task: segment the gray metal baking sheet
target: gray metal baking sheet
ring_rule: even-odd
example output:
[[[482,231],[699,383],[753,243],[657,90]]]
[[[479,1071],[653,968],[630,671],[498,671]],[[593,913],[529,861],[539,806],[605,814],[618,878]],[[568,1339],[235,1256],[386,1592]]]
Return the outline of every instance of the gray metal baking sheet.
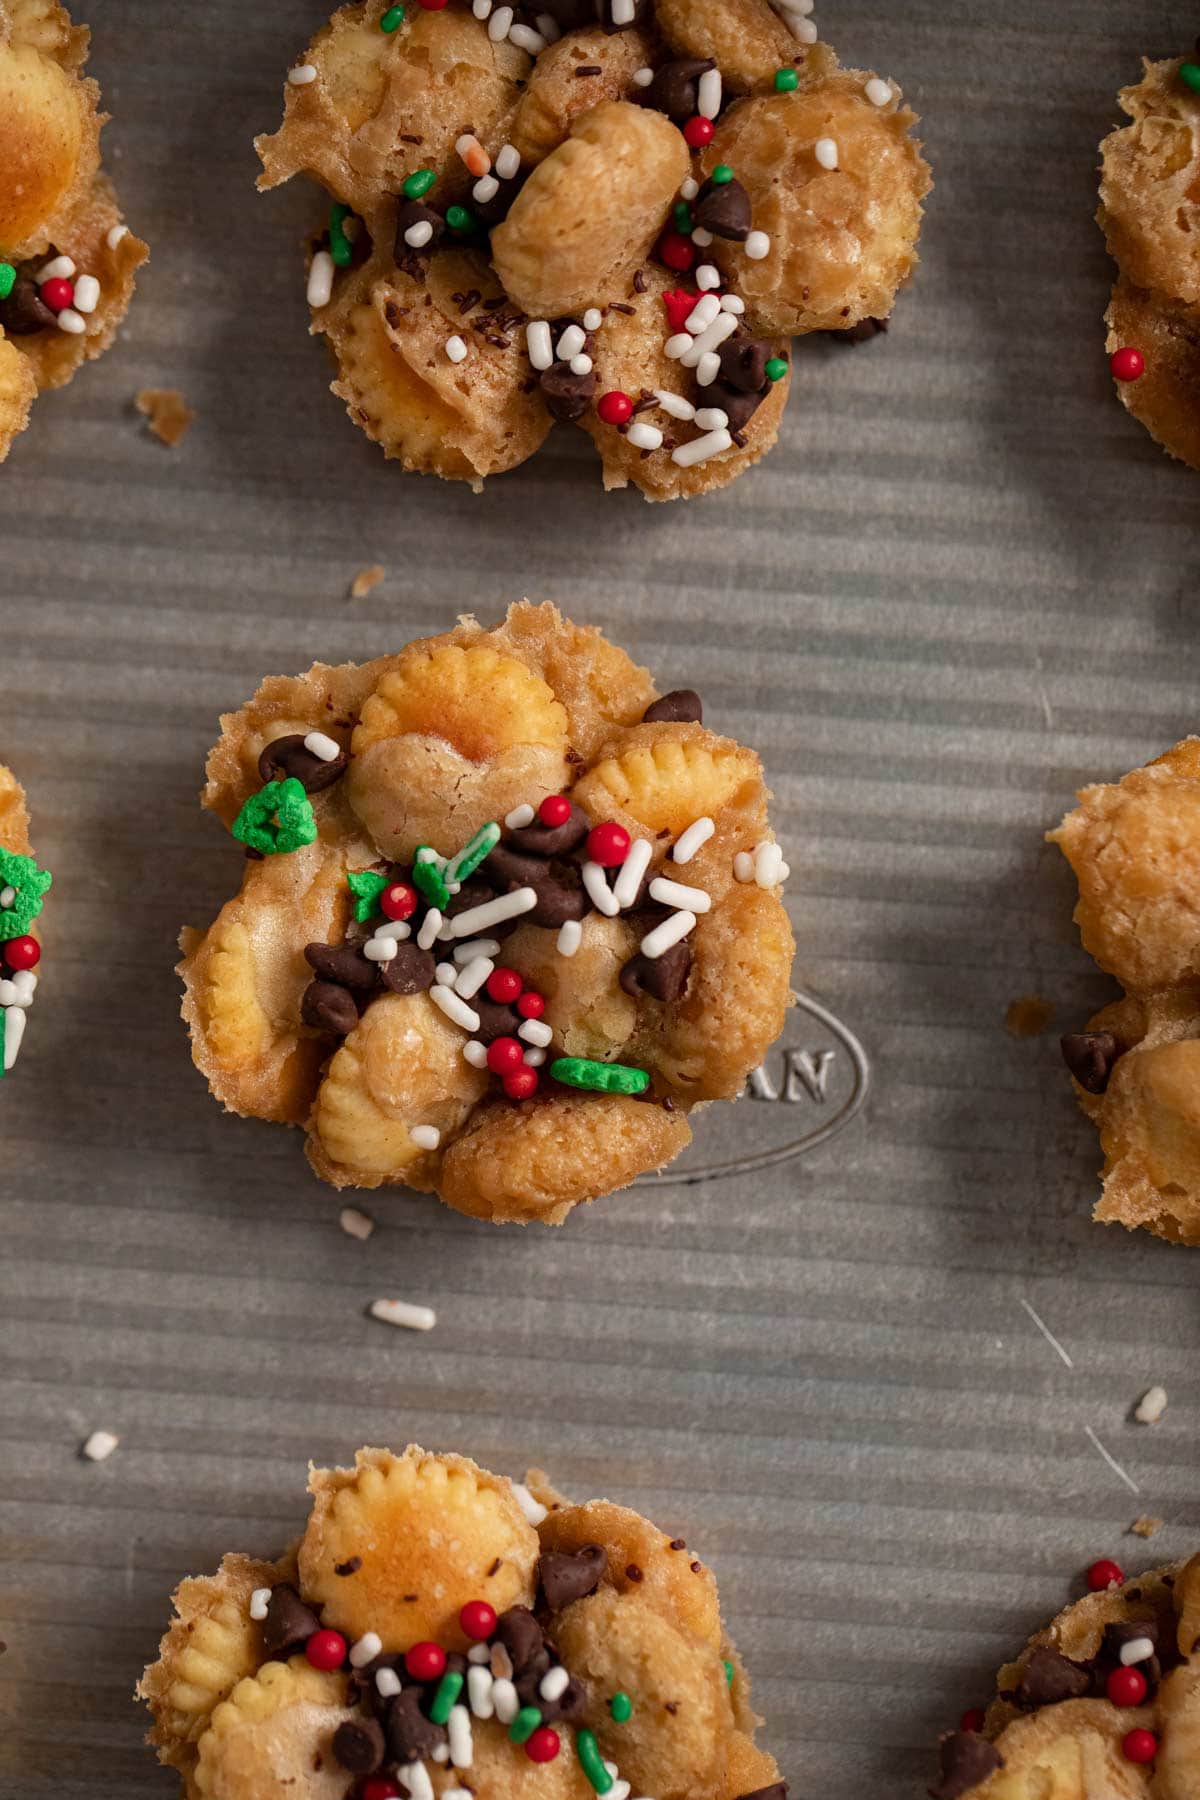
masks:
[[[781,448],[729,493],[668,511],[600,493],[589,444],[571,435],[483,496],[403,477],[360,438],[328,393],[323,351],[308,341],[297,246],[316,203],[301,187],[257,200],[250,136],[277,119],[284,71],[322,15],[324,0],[89,0],[113,170],[154,256],[118,348],[47,400],[0,476],[0,753],[29,785],[38,849],[56,872],[44,980],[17,1075],[0,1095],[3,1320],[0,1790],[8,1800],[148,1800],[175,1790],[144,1749],[130,1691],[166,1620],[170,1588],[232,1548],[271,1549],[299,1524],[306,1459],[346,1459],[361,1441],[455,1446],[511,1473],[539,1461],[569,1490],[622,1497],[684,1533],[711,1557],[776,1750],[799,1800],[916,1796],[935,1740],[1099,1553],[1144,1568],[1198,1544],[1197,1255],[1089,1224],[1098,1150],[1057,1065],[1055,1038],[1110,992],[1076,946],[1066,866],[1040,840],[1083,780],[1120,774],[1197,726],[1197,477],[1165,460],[1111,399],[1100,330],[1110,273],[1093,219],[1095,147],[1142,52],[1178,53],[1197,29],[1193,8],[1143,0],[822,0],[818,22],[845,59],[893,72],[922,114],[936,178],[919,274],[886,339],[860,348],[805,346]],[[223,1116],[189,1063],[172,968],[178,926],[207,919],[238,881],[239,857],[194,801],[216,717],[268,672],[381,652],[528,592],[603,625],[670,682],[697,685],[713,722],[759,746],[776,788],[804,992],[865,1046],[871,1086],[849,1123],[800,1156],[713,1179],[646,1187],[578,1214],[561,1233],[494,1231],[402,1191],[365,1200],[380,1226],[366,1245],[339,1232],[337,1198],[308,1175],[297,1135]],[[852,1048],[818,1014],[797,1013],[774,1091],[705,1121],[693,1168],[796,1142],[858,1099]],[[148,438],[130,403],[143,385],[182,388],[198,421],[174,453]],[[399,1334],[363,1316],[380,1294],[434,1304],[432,1335]],[[1048,1033],[1017,1042],[1002,1027],[1009,1002],[1035,993],[1054,1005]],[[800,1053],[834,1048],[825,1106],[810,1097]],[[1171,1396],[1161,1424],[1135,1427],[1129,1408],[1153,1381]],[[78,1445],[96,1427],[121,1436],[111,1461],[81,1462]],[[379,561],[388,577],[367,599],[346,598],[355,570]],[[1123,1535],[1139,1513],[1167,1520],[1151,1544]]]

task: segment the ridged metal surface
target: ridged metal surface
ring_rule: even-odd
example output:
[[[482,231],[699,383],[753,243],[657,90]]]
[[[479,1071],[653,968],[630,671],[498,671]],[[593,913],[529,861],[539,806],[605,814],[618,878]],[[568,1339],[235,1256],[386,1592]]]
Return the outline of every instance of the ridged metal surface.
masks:
[[[1151,3],[825,0],[820,23],[846,59],[892,71],[921,112],[937,175],[920,272],[887,340],[857,349],[805,346],[781,449],[731,493],[666,512],[600,493],[585,440],[570,436],[482,497],[401,477],[358,436],[327,392],[322,351],[308,343],[295,244],[315,214],[302,191],[255,200],[250,134],[276,119],[283,72],[322,10],[306,2],[96,0],[91,9],[113,169],[155,255],[119,348],[47,401],[0,477],[4,696],[0,748],[30,788],[39,850],[56,872],[45,975],[18,1075],[1,1094],[4,1209],[0,1511],[5,1549],[0,1792],[68,1800],[169,1796],[128,1697],[182,1574],[285,1539],[300,1521],[305,1464],[411,1436],[512,1472],[539,1461],[573,1493],[609,1492],[681,1531],[710,1557],[794,1796],[835,1800],[920,1793],[936,1738],[1100,1553],[1139,1568],[1188,1552],[1199,1540],[1196,1257],[1088,1223],[1098,1151],[1059,1071],[1053,1040],[1109,992],[1075,944],[1066,866],[1040,840],[1082,780],[1118,774],[1196,726],[1197,478],[1164,460],[1110,397],[1099,326],[1110,274],[1092,219],[1096,146],[1142,53],[1184,49],[1195,19]],[[193,800],[216,719],[266,672],[376,653],[525,592],[597,621],[671,683],[699,686],[711,721],[761,749],[778,796],[804,987],[863,1039],[874,1079],[864,1114],[803,1159],[716,1183],[645,1190],[598,1205],[559,1232],[493,1232],[403,1193],[368,1201],[381,1227],[366,1246],[340,1234],[335,1197],[309,1176],[296,1135],[222,1116],[188,1061],[171,962],[179,924],[206,920],[239,879],[239,856]],[[705,1122],[703,1150],[722,1161],[814,1120],[803,1101],[745,1103]],[[173,454],[145,438],[128,402],[141,385],[181,386],[199,418]],[[438,1307],[433,1335],[398,1334],[363,1317],[370,1299],[394,1293]],[[1055,1005],[1052,1033],[1018,1044],[1001,1027],[1008,1002],[1034,992]],[[1162,1424],[1135,1428],[1128,1409],[1151,1381],[1171,1393]],[[355,569],[380,560],[390,575],[367,600],[344,598]],[[122,1436],[106,1465],[76,1457],[94,1427]],[[1150,1545],[1122,1535],[1139,1512],[1169,1521]],[[1034,1327],[1025,1301],[1065,1344],[1070,1370]],[[1136,1495],[1104,1464],[1087,1426],[1130,1473]]]

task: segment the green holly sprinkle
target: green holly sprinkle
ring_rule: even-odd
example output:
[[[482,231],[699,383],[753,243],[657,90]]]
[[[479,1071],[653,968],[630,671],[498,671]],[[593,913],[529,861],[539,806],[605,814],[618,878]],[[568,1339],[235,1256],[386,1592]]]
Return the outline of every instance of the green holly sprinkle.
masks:
[[[33,922],[42,911],[44,896],[52,884],[52,874],[41,869],[31,857],[0,848],[0,942],[26,935]]]
[[[343,269],[351,264],[353,247],[345,231],[345,222],[352,210],[342,203],[334,203],[331,208],[329,229],[330,253],[335,264]]]
[[[1180,67],[1179,74],[1182,81],[1193,92],[1200,93],[1200,64],[1185,62]]]
[[[799,74],[795,68],[783,67],[776,71],[775,80],[775,87],[777,92],[792,92],[797,90],[799,85]]]
[[[290,777],[280,781],[270,782],[246,801],[230,829],[237,840],[264,855],[288,853],[314,842],[318,834],[312,806],[300,781]]]
[[[675,227],[681,234],[689,235],[693,228],[693,221],[690,207],[687,202],[681,200],[674,205],[673,214]]]
[[[439,1725],[445,1725],[449,1718],[450,1713],[464,1685],[464,1678],[462,1674],[454,1671],[446,1671],[440,1681],[429,1710],[429,1717],[432,1722]]]
[[[502,834],[498,822],[489,822],[482,827],[447,866],[444,872],[444,878],[447,883],[463,883],[474,873],[499,842]]]
[[[710,177],[711,184],[719,186],[728,184],[734,180],[734,171],[729,165],[719,164],[714,169]]]
[[[476,229],[476,220],[470,209],[464,206],[456,204],[450,206],[446,212],[445,217],[448,228],[455,232],[462,233],[470,232]]]
[[[7,262],[0,262],[0,300],[7,299],[13,291],[17,277],[15,268]]]
[[[428,168],[423,168],[410,175],[403,184],[403,195],[410,200],[420,200],[435,186],[437,178],[436,171]]]
[[[387,34],[394,33],[405,19],[405,8],[401,5],[393,5],[386,10],[380,19],[380,29]]]
[[[614,1721],[620,1724],[626,1723],[632,1715],[633,1707],[630,1696],[625,1691],[620,1691],[611,1698],[609,1705],[610,1714]]]
[[[604,1063],[581,1058],[567,1057],[555,1060],[550,1066],[551,1078],[567,1086],[590,1091],[631,1095],[641,1094],[649,1088],[650,1078],[647,1072],[630,1066]]]
[[[541,1723],[542,1717],[540,1709],[532,1705],[520,1709],[510,1724],[508,1736],[511,1742],[518,1745],[526,1743]]]
[[[765,372],[767,376],[773,383],[781,380],[787,374],[789,365],[787,359],[782,357],[775,357],[768,360],[765,366]]]
[[[417,848],[413,868],[413,883],[429,905],[444,913],[448,905],[450,897],[446,884],[434,858],[436,854],[426,845]]]
[[[379,910],[379,897],[385,887],[389,884],[387,876],[374,871],[365,870],[347,872],[347,884],[352,894],[356,896],[355,918],[358,923],[368,923]]]
[[[728,1660],[724,1660],[723,1665],[725,1672],[727,1685],[731,1686],[734,1679],[734,1665]]]

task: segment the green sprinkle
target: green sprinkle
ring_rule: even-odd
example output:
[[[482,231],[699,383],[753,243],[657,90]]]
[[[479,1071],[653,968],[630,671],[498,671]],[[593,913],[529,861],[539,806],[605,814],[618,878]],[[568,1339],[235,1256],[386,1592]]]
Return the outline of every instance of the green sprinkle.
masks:
[[[379,910],[379,896],[388,884],[388,876],[372,871],[350,871],[347,875],[347,886],[356,897],[355,916],[357,923],[368,923]]]
[[[727,1685],[732,1685],[734,1678],[734,1667],[731,1661],[725,1660],[723,1666],[725,1670]]]
[[[429,904],[443,912],[447,909],[450,897],[447,887],[436,861],[432,860],[432,855],[422,859],[422,850],[429,850],[429,846],[420,846],[416,853],[413,866],[413,883]]]
[[[1190,62],[1186,62],[1181,65],[1179,72],[1180,77],[1186,86],[1194,92],[1200,93],[1200,65]]]
[[[734,171],[729,165],[721,164],[715,167],[710,177],[710,181],[715,185],[726,185],[734,180]]]
[[[502,835],[499,823],[491,822],[481,827],[468,843],[446,867],[444,878],[446,882],[463,882],[469,878],[498,844]]]
[[[31,857],[0,847],[0,890],[11,887],[16,895],[11,905],[0,910],[0,942],[26,935],[35,919],[42,911],[44,895],[52,885],[52,877],[49,872],[42,870]]]
[[[348,267],[352,261],[353,248],[344,228],[346,219],[350,216],[351,208],[343,203],[334,203],[331,208],[329,229],[330,253],[335,264],[339,267]]]
[[[609,1704],[610,1714],[614,1721],[622,1724],[627,1722],[632,1715],[633,1707],[630,1697],[626,1692],[620,1691],[613,1696]]]
[[[588,1729],[578,1729],[575,1735],[576,1747],[579,1763],[590,1784],[599,1795],[607,1794],[613,1786],[613,1778],[608,1772],[600,1753],[595,1735]]]
[[[231,828],[233,837],[264,855],[292,852],[317,840],[317,828],[312,806],[300,781],[290,776],[282,781],[271,781],[246,801]]]
[[[511,1742],[518,1745],[526,1743],[542,1722],[542,1715],[539,1707],[527,1706],[520,1709],[510,1724],[508,1735]]]
[[[765,366],[765,373],[772,382],[778,382],[787,374],[789,365],[787,359],[782,357],[775,357],[768,360]]]
[[[385,33],[390,34],[396,31],[405,18],[405,11],[403,6],[398,4],[390,7],[383,14],[380,21],[380,29]]]
[[[439,1725],[445,1725],[449,1718],[450,1712],[464,1686],[464,1676],[456,1671],[447,1671],[441,1678],[429,1710],[429,1717],[432,1722]]]
[[[550,1066],[550,1074],[553,1079],[565,1085],[590,1091],[634,1095],[645,1092],[650,1084],[650,1077],[645,1071],[616,1063],[612,1064],[572,1057],[556,1059]]]
[[[16,282],[16,270],[12,265],[6,262],[0,262],[0,300],[7,299],[11,294]]]
[[[437,176],[436,171],[424,167],[408,177],[403,184],[403,193],[406,198],[415,200],[423,198],[436,184]]]
[[[795,68],[784,67],[777,70],[775,77],[775,87],[778,92],[792,92],[797,90],[799,85],[799,74]]]
[[[456,204],[447,209],[445,217],[447,226],[454,232],[465,233],[476,230],[476,221],[474,215],[469,208]]]
[[[676,203],[673,213],[675,227],[682,234],[690,234],[693,228],[693,219],[689,204],[682,200]]]

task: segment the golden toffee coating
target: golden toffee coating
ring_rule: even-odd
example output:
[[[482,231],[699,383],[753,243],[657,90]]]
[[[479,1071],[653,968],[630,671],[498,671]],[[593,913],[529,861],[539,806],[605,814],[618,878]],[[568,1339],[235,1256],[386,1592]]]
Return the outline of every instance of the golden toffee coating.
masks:
[[[175,1595],[176,1617],[137,1690],[153,1715],[149,1740],[192,1800],[364,1800],[376,1793],[444,1796],[465,1790],[477,1800],[588,1800],[598,1786],[664,1800],[786,1800],[786,1786],[771,1755],[755,1745],[748,1682],[723,1629],[714,1577],[685,1542],[611,1501],[569,1504],[534,1470],[519,1489],[463,1457],[362,1449],[352,1469],[310,1471],[312,1509],[300,1543],[277,1563],[227,1555],[216,1575],[185,1580]]]
[[[649,501],[687,497],[729,484],[775,444],[790,384],[789,337],[813,331],[848,331],[887,316],[913,268],[929,171],[911,134],[916,118],[889,83],[839,66],[805,19],[762,0],[549,0],[546,7],[498,8],[482,19],[462,0],[435,11],[363,0],[339,9],[290,72],[282,128],[257,140],[264,189],[305,173],[331,197],[330,230],[310,248],[311,331],[325,337],[339,370],[333,386],[358,424],[406,469],[479,485],[533,456],[557,421],[580,426],[597,441],[606,488],[637,487]]]
[[[1197,880],[1200,875],[1200,739],[1192,737],[1117,783],[1088,787],[1050,839],[1063,850],[1079,881],[1079,901],[1074,914],[1086,950],[1126,988],[1126,997],[1096,1014],[1085,1031],[1063,1038],[1063,1051],[1083,1108],[1097,1124],[1105,1159],[1097,1219],[1147,1229],[1175,1243],[1200,1244],[1200,940],[1196,927]]]
[[[999,1672],[997,1693],[979,1732],[959,1731],[942,1740],[942,1779],[929,1790],[935,1800],[1196,1800],[1200,1793],[1200,1558],[1145,1575],[1078,1600],[1035,1636],[1017,1659]]]
[[[66,385],[83,362],[99,356],[111,342],[132,298],[135,271],[148,256],[147,246],[125,228],[114,191],[100,167],[99,137],[104,123],[97,84],[82,74],[90,36],[53,0],[0,0],[0,463],[27,424],[31,405],[40,391]],[[68,282],[66,292],[42,287],[48,270]]]
[[[185,1005],[195,1061],[229,1111],[304,1127],[315,1172],[337,1187],[400,1184],[437,1193],[458,1211],[499,1222],[561,1222],[572,1208],[666,1165],[690,1142],[689,1112],[708,1101],[736,1098],[784,1025],[795,945],[780,890],[787,872],[771,834],[762,768],[752,751],[705,728],[694,693],[658,697],[650,676],[596,631],[526,601],[488,632],[471,620],[377,662],[267,680],[247,707],[222,718],[222,737],[209,758],[204,803],[250,845],[240,889],[207,930],[183,933]],[[244,828],[269,777],[277,805],[289,775],[303,842],[276,854],[270,805],[262,839]],[[609,867],[594,863],[595,845],[617,845]],[[474,843],[477,851],[460,884],[454,870]],[[563,820],[553,828],[538,815],[544,803]]]

